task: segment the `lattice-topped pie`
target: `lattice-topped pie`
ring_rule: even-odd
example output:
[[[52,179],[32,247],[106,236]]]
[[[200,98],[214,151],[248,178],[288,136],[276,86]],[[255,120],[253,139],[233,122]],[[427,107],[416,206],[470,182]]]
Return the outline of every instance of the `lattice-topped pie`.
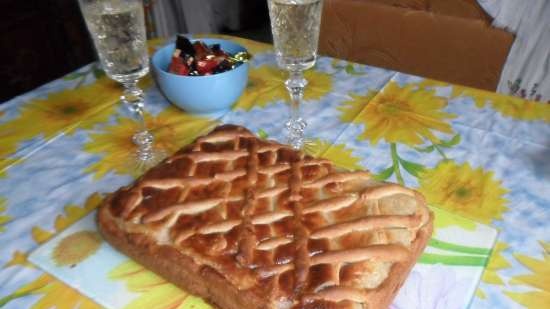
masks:
[[[222,309],[285,309],[289,308],[328,309],[360,308],[367,309],[387,308],[429,239],[432,229],[432,216],[419,193],[398,185],[374,181],[368,172],[339,172],[330,161],[313,158],[284,145],[259,139],[241,126],[221,126],[178,152],[149,171],[132,185],[120,189],[106,199],[99,210],[98,221],[103,235],[114,246],[148,268],[180,287],[203,298]]]

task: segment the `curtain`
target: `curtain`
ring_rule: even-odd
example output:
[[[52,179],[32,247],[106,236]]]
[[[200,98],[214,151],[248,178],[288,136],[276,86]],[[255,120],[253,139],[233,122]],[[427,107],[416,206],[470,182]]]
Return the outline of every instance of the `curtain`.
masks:
[[[240,26],[240,10],[242,3],[238,0],[151,0],[151,13],[156,35],[159,37],[171,37],[178,33],[218,33],[222,29],[238,30]]]
[[[516,34],[516,38],[508,56],[507,60],[503,69],[497,91],[503,93],[539,101],[550,103],[550,0],[478,0],[481,6],[494,18],[493,26],[505,29]]]

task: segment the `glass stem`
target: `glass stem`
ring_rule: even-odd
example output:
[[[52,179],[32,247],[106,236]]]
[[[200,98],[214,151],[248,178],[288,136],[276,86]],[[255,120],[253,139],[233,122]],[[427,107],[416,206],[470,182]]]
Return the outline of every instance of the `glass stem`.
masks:
[[[305,79],[301,70],[289,71],[289,78],[286,80],[285,85],[290,95],[290,116],[289,120],[286,124],[288,131],[288,143],[295,149],[301,149],[304,143],[304,131],[307,125],[300,115],[300,109],[303,98],[304,90],[307,84],[307,80]]]
[[[143,92],[137,85],[137,80],[123,82],[124,90],[121,99],[136,118],[139,123],[140,129],[133,135],[132,140],[138,148],[137,155],[138,160],[144,162],[151,161],[154,155],[153,150],[153,144],[154,138],[152,134],[147,130],[144,117],[144,97]]]
[[[137,85],[138,80],[134,80],[123,83],[124,89],[123,96],[122,94],[121,99],[126,105],[136,119],[140,124],[141,130],[145,130],[144,111],[144,101],[143,92]]]

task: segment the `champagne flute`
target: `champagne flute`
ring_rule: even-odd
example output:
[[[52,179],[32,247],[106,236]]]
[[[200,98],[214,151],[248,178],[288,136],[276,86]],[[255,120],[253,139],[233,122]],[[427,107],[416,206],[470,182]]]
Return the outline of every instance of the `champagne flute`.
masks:
[[[304,144],[304,131],[307,125],[300,115],[300,108],[307,81],[304,77],[303,71],[312,68],[315,64],[318,45],[323,0],[268,0],[269,11],[275,51],[278,65],[289,72],[289,77],[286,81],[285,85],[290,95],[290,117],[286,124],[288,131],[288,143],[295,149],[301,149]]]
[[[79,0],[80,7],[83,14],[89,31],[92,37],[102,66],[108,77],[122,84],[124,88],[121,100],[135,116],[140,124],[140,130],[133,135],[132,140],[137,147],[135,156],[138,168],[147,168],[157,163],[162,157],[162,152],[156,151],[153,147],[154,136],[147,130],[144,119],[144,97],[143,92],[138,86],[138,81],[149,72],[149,61],[147,51],[143,4],[141,0]]]

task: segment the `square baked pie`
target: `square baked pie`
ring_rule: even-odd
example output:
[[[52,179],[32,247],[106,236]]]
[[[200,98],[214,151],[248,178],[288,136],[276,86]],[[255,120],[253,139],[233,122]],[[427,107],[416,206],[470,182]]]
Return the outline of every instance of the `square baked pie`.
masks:
[[[366,309],[387,308],[426,245],[432,231],[432,216],[420,194],[403,186],[375,181],[366,171],[348,172],[338,171],[330,161],[311,157],[288,146],[260,139],[242,127],[227,125],[217,128],[176,153],[148,172],[132,185],[120,189],[107,197],[99,209],[98,224],[106,240],[119,250],[176,285],[223,309],[288,309],[292,308],[329,309],[359,308]]]

